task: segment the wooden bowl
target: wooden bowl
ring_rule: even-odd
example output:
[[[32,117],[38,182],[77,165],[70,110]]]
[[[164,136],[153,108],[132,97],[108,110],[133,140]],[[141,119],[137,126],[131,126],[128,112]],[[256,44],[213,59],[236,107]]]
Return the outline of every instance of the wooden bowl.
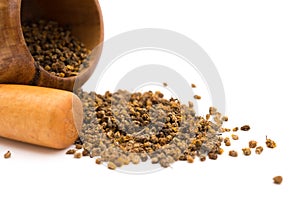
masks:
[[[7,83],[42,86],[72,91],[77,88],[82,86],[89,78],[92,74],[100,57],[102,49],[102,44],[104,37],[104,30],[101,9],[97,0],[21,0],[0,0],[0,83]],[[67,25],[75,36],[86,45],[86,47],[92,50],[90,66],[82,71],[78,76],[63,78],[52,75],[41,67],[35,65],[34,60],[27,47],[23,35],[21,25],[21,21],[36,21],[40,19],[57,21],[60,25]]]

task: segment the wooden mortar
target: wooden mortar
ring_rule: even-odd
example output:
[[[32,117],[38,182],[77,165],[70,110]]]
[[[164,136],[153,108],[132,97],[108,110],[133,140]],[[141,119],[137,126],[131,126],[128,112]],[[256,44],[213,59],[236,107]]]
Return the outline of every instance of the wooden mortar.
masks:
[[[10,83],[17,84],[34,85],[54,88],[72,91],[81,86],[87,81],[94,71],[102,50],[102,44],[104,37],[103,19],[98,0],[22,0],[0,0],[0,83]],[[34,60],[27,47],[22,33],[21,22],[26,21],[37,21],[40,19],[57,21],[59,24],[68,26],[76,37],[86,45],[86,47],[92,50],[90,66],[82,71],[78,76],[63,78],[52,75],[41,67],[35,65]]]

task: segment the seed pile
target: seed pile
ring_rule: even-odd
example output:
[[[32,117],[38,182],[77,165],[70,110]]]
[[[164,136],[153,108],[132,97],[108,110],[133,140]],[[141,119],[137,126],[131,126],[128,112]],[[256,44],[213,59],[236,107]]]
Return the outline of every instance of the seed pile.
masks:
[[[217,159],[220,149],[221,143],[218,131],[222,125],[221,115],[216,110],[212,115],[219,121],[214,123],[196,115],[192,105],[181,105],[177,99],[172,98],[168,100],[163,98],[163,94],[160,92],[131,93],[127,91],[120,90],[114,93],[107,92],[103,95],[93,93],[88,93],[80,91],[78,95],[81,99],[83,103],[85,115],[83,129],[80,135],[80,140],[78,143],[83,145],[84,149],[89,152],[91,157],[97,157],[97,163],[108,162],[110,169],[131,163],[136,164],[140,162],[144,162],[150,159],[153,164],[159,163],[163,167],[168,167],[177,160],[184,160],[192,163],[197,156],[201,161],[207,156],[211,159]],[[75,153],[72,149],[66,153]]]
[[[22,26],[23,33],[27,46],[35,61],[37,65],[41,66],[47,71],[52,74],[59,77],[66,77],[77,76],[80,72],[80,71],[89,66],[88,61],[88,57],[91,51],[86,48],[84,44],[75,38],[67,28],[60,26],[57,22],[40,20],[36,23],[24,23]]]
[[[209,113],[203,117],[196,115],[191,101],[187,105],[181,104],[178,99],[170,98],[168,101],[161,92],[157,92],[133,93],[124,90],[120,90],[114,93],[108,91],[103,95],[97,94],[93,92],[88,93],[80,90],[76,92],[83,104],[84,112],[84,121],[82,130],[76,143],[75,148],[67,151],[66,154],[70,154],[77,158],[84,156],[89,156],[95,159],[96,164],[107,163],[108,169],[115,169],[131,163],[136,164],[149,160],[154,164],[159,164],[163,167],[169,167],[172,163],[181,160],[192,164],[197,157],[200,161],[205,161],[207,157],[212,160],[216,160],[224,151],[221,147],[222,143],[226,146],[231,146],[231,139],[228,137],[222,138],[222,133],[239,131],[238,127],[231,129],[223,127],[223,122],[228,121],[228,117],[221,115],[215,107],[209,107]],[[255,149],[255,153],[259,155],[263,150],[263,146],[257,146],[257,141],[251,140],[247,147],[240,149],[245,156],[251,155],[251,148]],[[276,146],[275,142],[267,138],[266,145],[271,148]],[[235,150],[230,150],[228,155],[232,157],[238,157],[238,152]],[[250,130],[250,125],[244,125],[240,129],[244,131]],[[231,134],[232,141],[240,139],[237,134]]]

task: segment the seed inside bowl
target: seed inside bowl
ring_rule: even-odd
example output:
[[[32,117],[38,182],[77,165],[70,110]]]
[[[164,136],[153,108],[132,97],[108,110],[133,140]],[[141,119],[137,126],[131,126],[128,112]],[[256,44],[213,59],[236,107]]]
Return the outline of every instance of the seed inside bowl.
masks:
[[[68,77],[77,76],[81,71],[89,66],[88,57],[91,52],[90,50],[86,48],[84,44],[77,39],[68,28],[60,25],[54,21],[50,21],[40,20],[36,22],[28,22],[22,24],[23,35],[28,48],[30,52],[33,57],[36,64],[44,69],[51,74],[63,78]]]

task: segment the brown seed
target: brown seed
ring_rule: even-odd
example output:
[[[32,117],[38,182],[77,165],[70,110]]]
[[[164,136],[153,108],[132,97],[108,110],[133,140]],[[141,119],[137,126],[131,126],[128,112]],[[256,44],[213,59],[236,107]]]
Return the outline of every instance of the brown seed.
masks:
[[[222,155],[224,152],[225,151],[221,148],[219,148],[218,153],[220,155]]]
[[[74,149],[70,149],[65,153],[69,155],[76,153],[75,152],[77,151]]]
[[[90,154],[88,150],[84,149],[82,152],[82,156],[89,156]]]
[[[238,140],[239,138],[239,136],[234,134],[231,135],[233,140]]]
[[[206,156],[200,156],[200,161],[203,162],[206,160]]]
[[[164,168],[166,168],[170,166],[170,164],[167,160],[167,159],[164,158],[159,161],[160,165]]]
[[[232,130],[234,132],[236,132],[240,129],[238,127],[234,127]]]
[[[226,146],[231,146],[231,142],[229,138],[230,137],[226,137],[225,139],[224,137],[224,142]]]
[[[11,157],[11,153],[12,152],[8,151],[4,154],[4,158],[7,159]]]
[[[192,88],[196,88],[196,85],[192,83],[191,86]]]
[[[194,162],[194,158],[192,156],[188,155],[187,156],[187,162],[189,163],[193,163]]]
[[[257,146],[259,147],[256,147],[255,153],[259,155],[263,152],[263,147],[261,146]]]
[[[228,117],[226,116],[224,116],[220,119],[223,121],[228,121]]]
[[[219,156],[215,153],[211,153],[213,152],[209,153],[208,154],[209,159],[214,160],[216,160],[218,157]]]
[[[73,157],[78,159],[82,157],[82,153],[81,152],[77,152],[73,155],[75,156]]]
[[[251,149],[249,148],[243,148],[242,150],[244,155],[247,156],[251,155]]]
[[[75,147],[77,149],[82,149],[82,145],[80,144],[76,144]]]
[[[160,162],[159,161],[158,157],[153,157],[151,160],[152,164],[156,164]]]
[[[281,184],[283,180],[282,176],[276,176],[273,178],[274,184]]]
[[[114,170],[118,167],[112,162],[108,162],[107,166],[108,168],[109,169]]]
[[[164,87],[167,87],[168,85],[165,81],[163,84]]]
[[[210,107],[209,110],[209,114],[211,115],[215,115],[217,113],[217,109],[214,107]]]
[[[229,151],[229,156],[233,157],[237,157],[238,156],[238,152],[233,150]]]
[[[250,126],[249,125],[245,125],[240,128],[242,131],[249,131],[250,130]]]
[[[252,140],[250,141],[249,142],[249,148],[256,148],[257,144],[257,142],[253,140]]]
[[[206,120],[209,120],[210,118],[210,114],[206,114]]]
[[[269,139],[266,137],[266,144],[268,148],[275,148],[277,146],[275,142],[273,140]]]
[[[202,97],[198,95],[194,95],[194,99],[200,100],[201,98]]]
[[[95,163],[99,165],[103,163],[102,162],[101,158],[97,158],[95,161]]]

